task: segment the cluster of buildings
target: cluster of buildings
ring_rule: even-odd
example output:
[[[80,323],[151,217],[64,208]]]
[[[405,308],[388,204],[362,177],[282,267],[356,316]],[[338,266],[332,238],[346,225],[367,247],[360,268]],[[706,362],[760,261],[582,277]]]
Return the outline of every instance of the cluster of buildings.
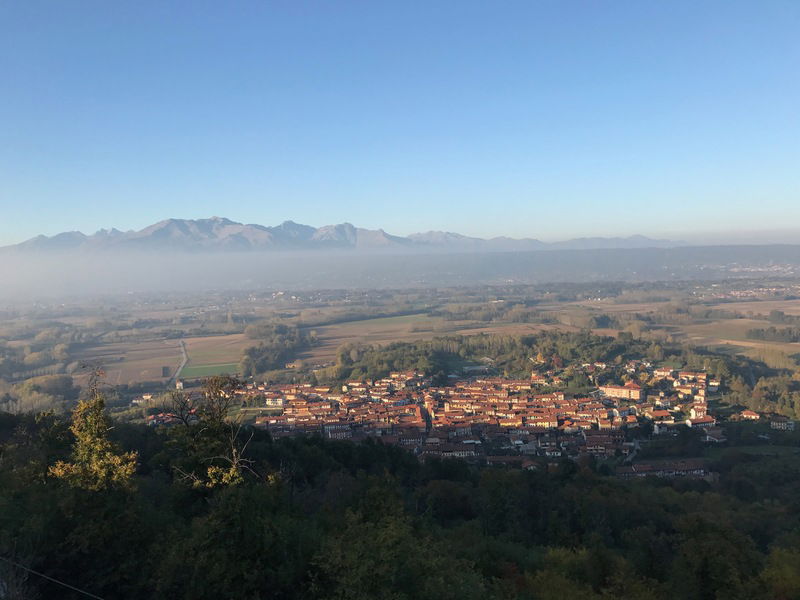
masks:
[[[252,384],[239,391],[245,404],[259,406],[264,414],[256,418],[256,426],[268,429],[276,437],[314,432],[330,439],[361,440],[371,436],[407,448],[423,459],[430,457],[454,457],[489,463],[514,463],[524,466],[534,457],[554,458],[587,455],[599,457],[627,456],[636,449],[635,435],[627,433],[650,421],[656,434],[680,424],[704,428],[714,438],[716,420],[707,414],[705,395],[711,381],[705,373],[676,372],[669,369],[658,376],[675,382],[675,393],[649,396],[640,385],[631,381],[621,386],[602,385],[588,395],[574,397],[560,391],[538,393],[542,375],[534,374],[529,380],[482,376],[458,380],[447,386],[433,386],[431,379],[416,371],[391,373],[389,377],[371,382],[351,381],[334,390],[309,384],[269,386]]]
[[[439,386],[419,371],[393,372],[388,377],[368,382],[351,380],[335,388],[305,384],[268,385],[251,383],[235,391],[238,403],[258,412],[254,426],[269,430],[273,438],[314,433],[329,439],[360,441],[370,437],[405,448],[423,460],[433,457],[463,459],[482,464],[506,464],[532,469],[551,459],[591,456],[599,458],[623,457],[624,464],[616,469],[619,477],[709,477],[703,460],[650,461],[634,460],[644,441],[650,437],[676,435],[678,425],[700,429],[702,442],[713,443],[725,442],[724,432],[708,409],[707,396],[718,390],[721,382],[707,373],[654,366],[646,361],[631,361],[613,368],[601,363],[580,366],[593,380],[623,377],[623,385],[599,384],[590,393],[575,396],[556,390],[561,381],[556,372],[533,373],[529,379],[511,379],[478,374],[452,379],[449,385]],[[152,425],[174,425],[176,416],[163,413],[149,416]],[[745,410],[733,417],[739,420],[759,420],[760,414]],[[775,419],[774,429],[791,429],[794,421]]]
[[[718,391],[721,381],[709,377],[706,372],[680,371],[665,367],[653,369],[652,374],[653,387],[641,409],[645,415],[653,421],[657,428],[679,424],[707,429],[716,427],[716,419],[708,413],[707,394]]]

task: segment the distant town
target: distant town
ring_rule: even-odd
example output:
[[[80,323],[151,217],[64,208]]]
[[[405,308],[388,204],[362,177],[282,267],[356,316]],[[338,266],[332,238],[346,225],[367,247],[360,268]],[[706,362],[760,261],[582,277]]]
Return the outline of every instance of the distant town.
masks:
[[[667,366],[657,366],[647,360],[631,360],[619,366],[599,362],[577,365],[589,378],[611,374],[625,383],[600,385],[586,395],[574,396],[556,389],[563,383],[559,371],[533,372],[528,379],[514,379],[478,374],[450,375],[448,386],[434,386],[433,378],[418,371],[393,372],[387,377],[369,381],[350,381],[335,387],[307,383],[276,385],[248,383],[235,391],[235,402],[255,417],[254,426],[268,430],[274,438],[302,435],[319,435],[327,439],[361,441],[371,438],[406,449],[423,461],[432,457],[463,459],[477,464],[510,466],[525,469],[547,468],[554,460],[593,457],[599,460],[614,459],[616,475],[625,478],[648,476],[714,478],[703,458],[678,458],[671,460],[636,460],[639,451],[654,441],[668,445],[682,427],[693,429],[703,444],[724,444],[726,422],[766,421],[773,430],[794,431],[795,422],[785,416],[745,410],[720,416],[709,409],[709,399],[718,395],[724,383],[712,373],[683,370]],[[174,413],[162,412],[148,416],[148,425],[164,428],[182,422]],[[132,401],[136,406],[148,406],[156,401],[150,394]],[[477,366],[466,371],[487,370]],[[541,393],[541,387],[556,391]]]

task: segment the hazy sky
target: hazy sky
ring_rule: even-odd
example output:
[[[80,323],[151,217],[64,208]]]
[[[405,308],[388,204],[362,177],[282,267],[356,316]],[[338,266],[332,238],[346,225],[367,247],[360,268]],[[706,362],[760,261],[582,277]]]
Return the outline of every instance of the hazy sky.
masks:
[[[139,228],[166,217],[200,218],[219,214],[239,221],[275,224],[287,219],[318,225],[347,221],[400,234],[437,228],[484,236],[504,234],[545,239],[638,233],[689,237],[699,231],[800,229],[800,1],[551,1],[241,2],[113,2],[5,0],[0,11],[0,244],[76,228],[88,233],[102,227]]]

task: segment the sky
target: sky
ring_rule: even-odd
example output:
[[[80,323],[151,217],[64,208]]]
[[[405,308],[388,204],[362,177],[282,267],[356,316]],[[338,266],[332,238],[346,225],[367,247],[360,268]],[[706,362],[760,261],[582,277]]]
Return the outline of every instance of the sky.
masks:
[[[445,230],[486,237],[500,235],[543,239],[641,234],[676,239],[726,239],[739,234],[769,241],[800,229],[800,1],[584,1],[562,0],[347,2],[60,1],[6,0],[0,3],[0,245],[76,229],[90,234],[100,228],[139,229],[162,219],[224,216],[237,221],[273,225],[288,219],[317,226],[345,221],[402,235],[426,230]]]

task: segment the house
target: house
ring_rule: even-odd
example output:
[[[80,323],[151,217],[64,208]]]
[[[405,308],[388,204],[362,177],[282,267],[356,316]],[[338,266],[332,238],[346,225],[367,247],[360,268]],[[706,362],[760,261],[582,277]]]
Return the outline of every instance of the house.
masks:
[[[746,420],[755,421],[760,419],[760,415],[752,410],[742,410],[737,416],[742,420]]]
[[[693,418],[695,419],[690,418],[685,420],[685,424],[689,427],[707,428],[712,427],[716,425],[716,419],[711,416],[704,416],[706,417]]]
[[[547,378],[544,376],[536,373],[532,373],[530,379],[531,385],[547,385]]]
[[[678,374],[679,379],[688,382],[698,382],[704,385],[706,384],[708,377],[708,373],[700,372],[680,371]]]
[[[718,427],[705,428],[702,441],[706,443],[722,443],[727,441],[724,435],[723,429]]]
[[[345,422],[346,423],[332,423],[323,425],[323,436],[329,439],[348,439],[352,437],[352,429],[350,424]]]
[[[670,409],[677,405],[679,401],[678,396],[667,396],[662,393],[657,397],[653,397],[651,396],[647,398],[653,398],[653,404],[665,409]]]
[[[645,412],[645,416],[649,418],[654,421],[661,423],[673,423],[674,419],[672,415],[669,411],[665,410],[649,410]]]
[[[442,458],[470,458],[476,456],[476,451],[474,445],[452,444],[445,444],[440,447],[440,454]]]
[[[284,398],[280,396],[273,395],[265,396],[264,403],[265,407],[272,408],[284,408]]]
[[[663,379],[672,378],[675,372],[673,368],[667,367],[661,367],[655,369],[653,373],[654,377],[658,379]]]
[[[707,405],[704,403],[695,403],[690,407],[689,411],[689,415],[691,419],[698,419],[707,416]]]

